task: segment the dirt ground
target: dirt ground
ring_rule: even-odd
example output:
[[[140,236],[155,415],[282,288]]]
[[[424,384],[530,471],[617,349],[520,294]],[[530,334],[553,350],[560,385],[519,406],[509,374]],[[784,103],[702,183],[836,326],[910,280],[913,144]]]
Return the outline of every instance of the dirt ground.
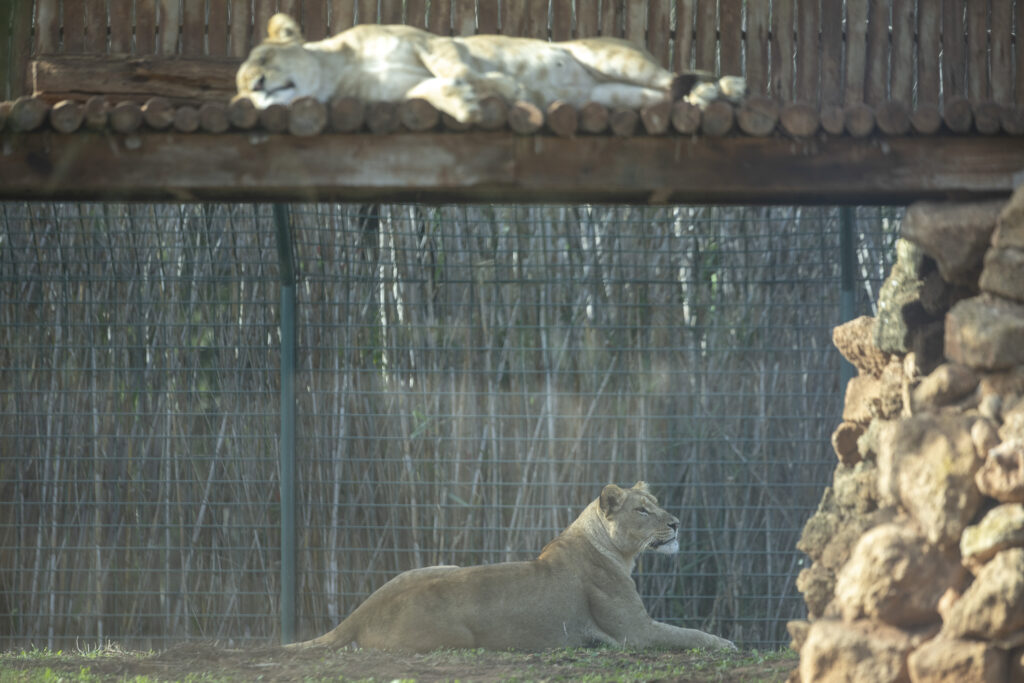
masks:
[[[187,644],[154,654],[130,653],[111,648],[95,653],[41,653],[0,655],[0,681],[122,681],[126,680],[157,681],[357,681],[362,680],[385,681],[661,681],[784,682],[797,664],[795,652],[761,653],[752,650],[734,653],[598,650],[557,650],[538,654],[474,651],[444,651],[423,655],[401,654],[372,651],[311,651],[295,653],[273,648],[238,650],[223,649],[211,644]]]

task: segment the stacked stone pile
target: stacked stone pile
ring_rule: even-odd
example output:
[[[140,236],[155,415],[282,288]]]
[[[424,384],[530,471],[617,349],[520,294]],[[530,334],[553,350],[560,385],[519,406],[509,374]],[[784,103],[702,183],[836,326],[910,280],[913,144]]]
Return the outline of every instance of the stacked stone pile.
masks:
[[[958,683],[1024,681],[1024,187],[1009,202],[919,203],[907,210],[895,265],[880,292],[877,317],[863,317],[834,329],[833,342],[859,373],[847,385],[843,419],[831,439],[839,464],[817,510],[806,525],[798,546],[813,561],[798,577],[810,619],[788,625],[801,660],[794,681],[954,681]]]

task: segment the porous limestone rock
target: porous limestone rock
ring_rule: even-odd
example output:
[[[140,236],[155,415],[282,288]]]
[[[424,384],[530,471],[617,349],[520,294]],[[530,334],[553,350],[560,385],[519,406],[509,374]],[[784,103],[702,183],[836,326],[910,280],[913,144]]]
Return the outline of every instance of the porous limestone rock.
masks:
[[[914,517],[931,543],[955,547],[964,528],[969,524],[981,501],[981,495],[974,481],[974,476],[981,463],[976,456],[970,430],[973,419],[961,416],[925,414],[887,423],[879,430],[877,463],[880,504],[884,505],[895,500]]]
[[[835,604],[844,621],[852,621],[864,617],[881,621],[896,626],[919,626],[939,621],[938,602],[949,588],[959,586],[963,580],[964,570],[955,554],[944,553],[930,543],[911,525],[903,523],[889,523],[875,527],[862,535],[849,560],[837,574],[835,590]]]
[[[979,370],[1004,370],[1024,363],[1024,305],[987,294],[958,302],[947,314],[945,325],[945,353],[949,360]]]
[[[934,638],[912,652],[908,658],[908,670],[912,683],[1007,683],[1007,678],[1008,657],[1006,652],[988,643],[956,639]]]
[[[802,683],[823,683],[865,681],[876,683],[896,683],[908,681],[907,657],[917,644],[917,639],[901,629],[866,620],[849,623],[834,619],[819,619],[811,624],[801,651],[799,672]]]
[[[997,220],[1006,203],[1003,199],[978,202],[918,202],[908,207],[902,226],[902,237],[916,244],[928,255],[936,261],[940,273],[946,282],[968,286],[976,286],[982,258],[990,243]]]
[[[986,253],[983,270],[980,278],[979,285],[982,291],[988,292],[1020,302],[1024,302],[1024,249],[1012,248],[999,248],[993,247]]]
[[[988,456],[975,476],[976,485],[983,494],[1004,503],[1024,503],[1024,440],[1012,439],[988,450]]]
[[[878,348],[874,341],[875,318],[868,316],[862,316],[833,328],[832,335],[833,343],[844,358],[852,364],[860,373],[880,377],[883,369],[890,362],[890,355]]]
[[[1009,503],[998,506],[987,512],[980,522],[965,529],[960,541],[960,550],[964,564],[972,569],[975,573],[987,562],[1000,552],[1013,547],[1024,547],[1024,504],[1016,503]]]
[[[920,299],[923,285],[922,278],[934,264],[919,247],[904,239],[899,239],[896,246],[897,260],[880,289],[877,305],[878,312],[874,329],[874,343],[882,352],[902,354],[912,349],[911,330],[934,319],[925,309]]]
[[[1024,629],[1024,548],[1013,548],[1001,552],[981,568],[974,581],[950,609],[942,632],[950,637],[996,641],[1018,633]]]
[[[972,393],[979,383],[979,376],[968,367],[952,363],[945,363],[939,366],[920,382],[913,392],[912,397],[913,412],[931,410],[957,402]]]

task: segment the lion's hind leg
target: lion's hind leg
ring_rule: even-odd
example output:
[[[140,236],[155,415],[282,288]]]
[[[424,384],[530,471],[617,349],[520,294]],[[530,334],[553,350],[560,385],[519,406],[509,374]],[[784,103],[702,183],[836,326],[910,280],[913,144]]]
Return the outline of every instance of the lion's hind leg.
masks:
[[[664,90],[656,89],[622,83],[604,83],[595,86],[591,91],[589,100],[610,108],[619,108],[636,109],[659,103],[666,100],[669,96]]]
[[[472,123],[480,121],[481,113],[478,94],[473,87],[464,81],[448,78],[428,78],[405,93],[405,99],[421,98],[429,102],[438,110],[448,114],[461,123]]]

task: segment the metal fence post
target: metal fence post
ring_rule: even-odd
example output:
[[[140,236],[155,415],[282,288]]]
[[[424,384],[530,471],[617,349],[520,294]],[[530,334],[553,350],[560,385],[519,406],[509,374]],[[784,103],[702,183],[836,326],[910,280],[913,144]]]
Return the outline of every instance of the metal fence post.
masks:
[[[844,206],[840,208],[840,231],[839,235],[840,249],[840,320],[844,323],[853,319],[855,315],[855,275],[856,263],[855,254],[854,207]],[[844,389],[855,373],[855,367],[843,358],[841,364],[841,385]]]
[[[296,589],[296,563],[295,446],[295,416],[296,412],[294,388],[296,331],[295,316],[295,275],[292,239],[287,205],[273,204],[273,211],[280,265],[281,291],[281,316],[280,320],[281,350],[280,382],[281,390],[280,475],[281,531],[281,586],[280,609],[282,645],[295,640],[296,611],[295,607]]]

